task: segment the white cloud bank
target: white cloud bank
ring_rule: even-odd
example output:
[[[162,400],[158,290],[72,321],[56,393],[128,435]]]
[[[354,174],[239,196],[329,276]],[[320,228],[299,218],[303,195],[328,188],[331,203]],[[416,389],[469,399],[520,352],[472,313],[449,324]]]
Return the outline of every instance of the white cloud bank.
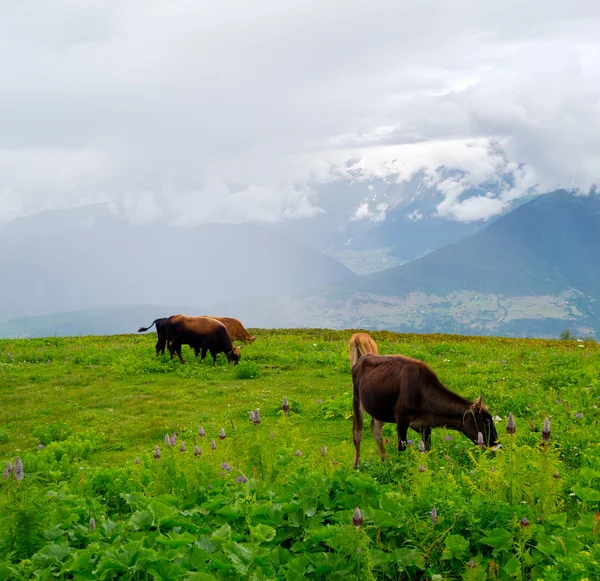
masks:
[[[93,0],[89,2],[9,0],[0,4],[0,214],[0,222],[48,207],[63,207],[110,199],[134,221],[143,222],[164,214],[183,224],[217,221],[270,221],[307,216],[321,210],[310,185],[346,176],[391,177],[402,182],[421,170],[444,197],[437,214],[456,220],[479,220],[500,213],[528,191],[542,192],[563,187],[587,191],[598,182],[600,159],[600,5],[593,1],[480,2],[476,0],[384,2],[249,1]],[[501,183],[500,193],[464,198],[469,189],[487,183]],[[355,218],[379,219],[386,211],[371,205]]]

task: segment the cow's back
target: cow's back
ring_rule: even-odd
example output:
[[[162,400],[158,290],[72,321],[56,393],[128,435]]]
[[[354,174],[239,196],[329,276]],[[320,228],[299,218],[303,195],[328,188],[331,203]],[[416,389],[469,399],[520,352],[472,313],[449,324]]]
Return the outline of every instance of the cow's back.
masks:
[[[200,317],[186,316],[180,314],[169,317],[167,323],[170,333],[181,338],[192,337],[202,337],[222,333],[221,329],[227,333],[225,326],[221,322],[209,317]]]
[[[353,384],[356,391],[368,412],[370,407],[377,410],[376,415],[386,415],[385,408],[390,407],[415,412],[421,411],[429,400],[439,396],[448,391],[441,383],[434,372],[424,362],[402,355],[393,355],[385,356],[368,354],[361,357],[352,369]],[[376,417],[385,421],[393,420]]]
[[[350,339],[348,349],[349,359],[352,366],[356,363],[361,356],[367,354],[378,354],[378,346],[368,333],[354,333]]]
[[[237,319],[229,317],[211,317],[225,325],[229,336],[231,340],[250,341],[254,339],[248,332],[244,327],[242,323]]]

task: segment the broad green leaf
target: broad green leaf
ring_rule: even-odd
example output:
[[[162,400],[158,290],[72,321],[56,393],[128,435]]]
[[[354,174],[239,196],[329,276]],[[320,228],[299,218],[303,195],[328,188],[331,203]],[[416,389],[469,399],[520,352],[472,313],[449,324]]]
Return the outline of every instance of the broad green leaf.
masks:
[[[174,520],[176,515],[176,510],[170,506],[166,505],[157,501],[152,501],[147,507],[149,511],[153,518],[153,525],[159,527],[166,522],[170,522]]]
[[[211,534],[210,541],[221,542],[230,538],[231,536],[231,528],[229,524],[225,524]]]
[[[444,558],[459,558],[466,554],[469,548],[470,544],[468,540],[461,535],[449,535],[445,541],[445,545]]]
[[[231,560],[235,569],[242,575],[245,575],[252,560],[252,550],[249,548],[241,544],[233,542],[228,542],[223,544],[223,550]]]
[[[512,576],[516,576],[520,573],[521,567],[519,561],[514,557],[513,557],[501,567],[502,569]]]
[[[156,581],[175,581],[187,575],[188,572],[178,565],[165,558],[161,558],[156,561],[149,562],[146,566],[147,569]]]
[[[146,510],[138,511],[131,516],[129,522],[132,527],[136,530],[149,530],[152,525],[154,520],[152,514]]]
[[[513,539],[511,534],[507,530],[499,528],[487,531],[484,531],[485,537],[480,541],[492,547],[497,551],[506,551],[511,549],[513,544]]]
[[[188,546],[195,542],[196,538],[192,535],[186,532],[182,533],[184,534],[171,533],[167,536],[162,535],[157,538],[156,541],[158,543],[171,548],[178,548],[184,546]]]
[[[272,561],[274,565],[278,568],[288,563],[291,558],[291,554],[290,551],[280,546],[278,546],[273,548],[270,552],[270,556]]]
[[[268,542],[272,540],[276,535],[276,531],[274,528],[264,524],[259,524],[255,527],[250,527],[251,534],[261,542]]]
[[[217,550],[218,546],[210,541],[207,535],[202,535],[196,540],[196,544],[203,550],[207,553],[211,554]]]
[[[203,572],[195,572],[188,575],[185,579],[185,581],[218,581],[216,577],[207,573]]]
[[[592,488],[584,487],[580,485],[574,485],[572,490],[582,501],[587,502],[596,502],[600,501],[600,491]]]

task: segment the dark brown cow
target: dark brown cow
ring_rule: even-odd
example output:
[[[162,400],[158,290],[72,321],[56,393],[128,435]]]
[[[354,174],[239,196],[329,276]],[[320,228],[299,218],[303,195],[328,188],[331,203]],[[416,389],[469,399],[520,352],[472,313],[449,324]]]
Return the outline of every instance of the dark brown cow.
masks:
[[[378,354],[378,346],[368,333],[354,333],[350,340],[348,349],[350,362],[352,366],[356,363],[361,356],[369,353],[374,354]]]
[[[487,445],[496,445],[497,435],[493,420],[481,397],[471,402],[447,389],[439,380],[436,375],[424,362],[400,355],[386,356],[367,354],[359,359],[352,369],[353,389],[353,422],[355,453],[354,465],[357,469],[360,462],[360,450],[365,410],[372,416],[371,429],[383,461],[387,456],[382,439],[383,423],[395,423],[397,427],[398,450],[403,451],[406,447],[407,431],[409,427],[420,433],[427,449],[429,449],[431,429],[435,427],[444,427],[460,431],[474,442],[478,442],[478,433],[482,434]]]
[[[156,325],[157,336],[158,338],[156,346],[156,357],[160,353],[164,354],[167,341],[167,318],[162,318],[154,320],[151,325],[146,328],[142,327],[138,329],[138,334],[149,330],[152,326]]]
[[[227,317],[215,317],[206,315],[204,316],[209,317],[219,321],[225,325],[230,338],[233,341],[253,342],[256,338],[256,336],[251,336],[238,319]]]
[[[234,347],[224,325],[217,320],[207,317],[189,317],[178,314],[168,317],[167,328],[168,347],[171,358],[176,353],[182,365],[184,362],[181,355],[181,345],[188,344],[194,351],[201,350],[201,360],[205,358],[207,350],[211,353],[215,364],[218,353],[225,353],[229,362],[238,363],[240,358],[240,347]]]

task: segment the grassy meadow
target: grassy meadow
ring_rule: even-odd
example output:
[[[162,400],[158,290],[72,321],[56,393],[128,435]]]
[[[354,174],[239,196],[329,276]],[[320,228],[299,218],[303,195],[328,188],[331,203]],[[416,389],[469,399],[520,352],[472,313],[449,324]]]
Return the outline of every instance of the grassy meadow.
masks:
[[[480,449],[458,432],[433,429],[431,452],[420,453],[418,433],[408,431],[414,442],[404,454],[396,451],[395,425],[385,426],[389,459],[382,464],[366,421],[360,471],[352,470],[351,382],[347,343],[352,331],[256,329],[257,341],[242,348],[242,362],[234,368],[221,354],[215,367],[210,356],[202,363],[184,346],[185,366],[153,353],[157,334],[0,341],[0,474],[8,461],[12,467],[0,480],[0,579],[282,579],[522,580],[600,580],[600,346],[594,343],[372,332],[381,354],[402,353],[426,361],[448,388],[472,400],[481,394],[496,422],[502,450]],[[552,427],[549,442],[543,446],[541,432],[545,417]],[[516,435],[505,433],[509,411],[516,417]],[[250,411],[259,409],[260,423],[249,422]],[[281,409],[283,397],[289,400],[289,414]],[[177,435],[173,446],[165,442],[165,435]],[[23,477],[14,463],[22,459]]]

